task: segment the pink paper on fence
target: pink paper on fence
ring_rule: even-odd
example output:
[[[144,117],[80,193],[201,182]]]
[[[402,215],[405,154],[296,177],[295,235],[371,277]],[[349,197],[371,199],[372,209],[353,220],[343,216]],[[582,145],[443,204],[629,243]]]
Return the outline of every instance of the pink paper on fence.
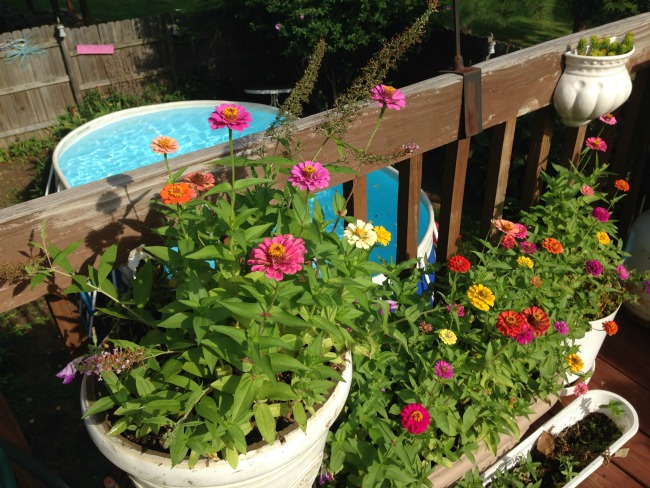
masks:
[[[114,45],[86,45],[80,44],[76,46],[76,50],[78,55],[87,54],[114,54]]]

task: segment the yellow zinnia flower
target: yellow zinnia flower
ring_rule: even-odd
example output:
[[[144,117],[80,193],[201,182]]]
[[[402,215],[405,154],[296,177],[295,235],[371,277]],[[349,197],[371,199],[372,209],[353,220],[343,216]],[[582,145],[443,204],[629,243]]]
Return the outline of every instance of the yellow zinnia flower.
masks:
[[[581,358],[577,354],[573,353],[567,356],[566,361],[570,368],[573,373],[578,373],[584,368],[584,364]]]
[[[517,263],[521,266],[526,266],[531,269],[533,268],[534,264],[534,262],[529,257],[525,256],[521,256],[517,259]]]
[[[484,311],[488,311],[493,305],[494,307],[495,297],[492,291],[488,288],[480,284],[476,284],[478,285],[473,285],[468,289],[467,294],[471,304],[478,309]]]
[[[374,230],[377,236],[377,241],[380,245],[384,246],[388,245],[391,239],[391,234],[387,229],[382,226],[376,226],[375,225]]]
[[[610,238],[608,234],[605,232],[599,231],[601,232],[597,232],[596,237],[597,241],[601,244],[606,245],[610,242]]]
[[[444,344],[448,345],[452,345],[456,343],[457,342],[457,338],[456,334],[452,331],[448,329],[443,329],[438,332],[438,335],[440,339]]]

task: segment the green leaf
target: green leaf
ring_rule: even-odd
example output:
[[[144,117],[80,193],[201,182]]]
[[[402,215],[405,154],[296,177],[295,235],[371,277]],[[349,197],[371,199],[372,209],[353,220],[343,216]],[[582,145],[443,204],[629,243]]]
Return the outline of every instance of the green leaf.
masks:
[[[101,258],[100,264],[98,268],[97,284],[102,283],[108,276],[114,268],[116,260],[117,250],[117,244],[114,244],[108,247]]]
[[[253,407],[253,411],[257,428],[265,441],[270,444],[275,443],[276,433],[276,422],[274,417],[268,404],[264,403],[256,403]]]
[[[187,435],[183,426],[179,425],[174,429],[173,434],[173,438],[171,443],[169,447],[172,465],[172,467],[181,462],[184,458],[189,450],[186,445]]]
[[[151,291],[153,279],[153,270],[150,262],[146,262],[137,272],[133,284],[133,298],[137,308],[142,310],[147,303],[151,295]]]
[[[270,358],[272,367],[274,372],[277,373],[288,371],[294,371],[298,370],[303,371],[307,371],[310,369],[298,360],[292,357],[285,354],[279,353],[269,353]]]
[[[299,399],[299,395],[286,383],[279,382],[275,383],[265,383],[259,390],[257,394],[257,399],[262,400],[266,399],[271,400],[286,401]]]
[[[127,419],[125,418],[119,418],[117,421],[112,424],[111,428],[108,433],[108,435],[118,435],[125,431],[128,427],[129,423]]]
[[[87,418],[93,415],[100,413],[109,409],[115,405],[114,401],[110,396],[100,398],[92,404],[88,410],[83,414],[83,418]]]
[[[292,407],[293,416],[296,421],[303,432],[305,432],[307,427],[307,416],[303,405],[301,401],[293,402],[293,409]]]
[[[191,316],[186,313],[177,313],[173,315],[156,324],[158,327],[165,328],[175,329],[176,328],[182,328],[183,322],[191,320]]]
[[[194,252],[188,254],[183,257],[188,259],[199,260],[208,260],[220,258],[221,254],[214,245],[207,245]]]

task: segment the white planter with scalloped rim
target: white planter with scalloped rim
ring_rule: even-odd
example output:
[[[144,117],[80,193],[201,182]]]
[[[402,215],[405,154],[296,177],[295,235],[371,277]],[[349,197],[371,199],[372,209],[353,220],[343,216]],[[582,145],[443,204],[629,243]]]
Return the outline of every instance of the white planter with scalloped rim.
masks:
[[[630,52],[621,55],[611,56],[594,56],[578,55],[573,51],[565,53],[565,68],[556,87],[553,98],[555,108],[565,125],[572,127],[582,126],[603,115],[612,112],[623,104],[629,98],[632,88],[632,82],[626,67],[627,60],[634,54],[634,48]]]
[[[558,433],[567,427],[577,422],[591,412],[601,412],[609,416],[621,429],[624,433],[609,448],[609,455],[611,456],[636,434],[639,427],[639,421],[637,413],[632,405],[622,397],[614,393],[603,390],[592,390],[576,399],[500,459],[482,475],[483,485],[487,486],[492,478],[499,472],[515,466],[520,457],[524,457],[532,450],[543,431]],[[587,466],[574,478],[563,487],[570,488],[577,486],[602,465],[605,458],[600,456]],[[623,414],[621,418],[613,416],[608,408],[604,408],[613,400],[622,403]]]
[[[282,442],[278,440],[272,445],[265,445],[240,456],[237,468],[233,470],[227,462],[201,459],[193,469],[189,469],[187,459],[172,468],[169,455],[144,449],[120,436],[108,436],[109,425],[99,415],[84,419],[88,433],[98,448],[107,459],[128,474],[137,488],[179,488],[183,487],[202,488],[310,488],[317,476],[321,466],[326,439],[329,429],[341,411],[347,399],[352,377],[351,354],[346,355],[346,367],[342,374],[344,380],[337,385],[329,399],[308,421],[306,432],[296,429],[286,434]],[[82,413],[92,405],[89,395],[90,378],[84,377],[81,392]]]

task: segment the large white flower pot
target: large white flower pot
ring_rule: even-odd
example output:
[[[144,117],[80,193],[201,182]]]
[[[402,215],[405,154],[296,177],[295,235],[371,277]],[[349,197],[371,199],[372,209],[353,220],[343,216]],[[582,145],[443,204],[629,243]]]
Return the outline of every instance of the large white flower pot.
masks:
[[[604,322],[614,320],[617,313],[621,305],[611,314],[601,319],[590,321],[590,328],[583,337],[572,342],[573,345],[578,345],[579,349],[577,353],[585,365],[579,374],[569,374],[567,383],[571,384],[587,373],[594,370],[596,358],[603,344],[607,334],[603,328]],[[570,395],[574,393],[573,387],[567,387],[560,392],[561,395]]]
[[[483,473],[482,477],[484,486],[488,485],[491,479],[499,472],[515,466],[520,457],[526,457],[527,453],[533,449],[537,440],[544,431],[549,431],[553,433],[558,433],[567,427],[577,422],[591,412],[601,412],[609,416],[621,429],[624,433],[609,448],[610,457],[627,442],[638,431],[639,421],[637,413],[632,405],[626,400],[617,394],[603,390],[593,390],[575,400],[524,440]],[[604,458],[600,456],[583,469],[578,475],[566,484],[563,488],[570,488],[578,485],[603,464]],[[609,409],[605,408],[612,400],[621,402],[624,416],[620,417],[613,416]]]
[[[172,468],[169,456],[158,452],[144,449],[120,436],[108,436],[109,425],[99,415],[84,419],[90,437],[105,457],[119,468],[128,473],[135,486],[139,488],[178,488],[182,487],[203,488],[211,487],[228,488],[307,488],[311,487],[321,467],[326,438],[330,427],[341,411],[347,399],[352,377],[351,354],[346,355],[346,367],[342,375],[344,380],[337,385],[327,402],[308,420],[306,433],[297,428],[285,434],[282,441],[278,440],[272,445],[267,445],[240,455],[238,465],[235,470],[225,461],[200,460],[194,468],[190,469],[186,460]],[[92,405],[89,393],[90,378],[84,377],[81,394],[82,413]]]
[[[565,125],[572,127],[582,126],[603,115],[612,112],[623,104],[631,94],[632,82],[626,67],[627,60],[634,54],[634,48],[628,53],[615,56],[591,56],[579,55],[572,52],[565,53],[565,68],[556,87],[553,98],[555,108]]]

